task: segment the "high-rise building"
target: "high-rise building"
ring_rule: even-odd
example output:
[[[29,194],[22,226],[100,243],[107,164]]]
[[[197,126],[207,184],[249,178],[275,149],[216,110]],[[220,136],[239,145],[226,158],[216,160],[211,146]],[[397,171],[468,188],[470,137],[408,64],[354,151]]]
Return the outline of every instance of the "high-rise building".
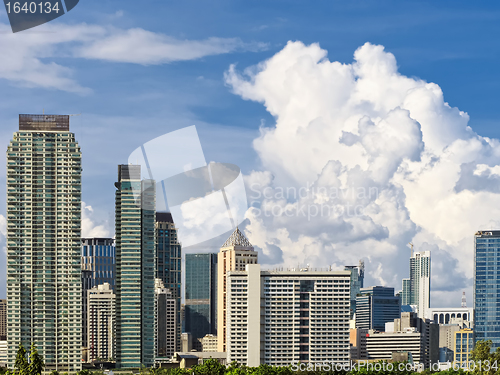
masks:
[[[220,249],[218,254],[217,277],[217,322],[218,352],[226,352],[226,342],[227,338],[226,325],[227,325],[226,314],[227,284],[226,286],[227,273],[230,271],[244,271],[247,264],[257,264],[258,260],[258,254],[245,236],[241,232],[237,227]]]
[[[431,264],[431,258],[430,251],[415,252],[414,254],[412,249],[412,253],[410,259],[410,277],[402,280],[402,291],[401,295],[402,305],[411,305],[415,306],[419,317],[425,319],[428,314],[427,311],[430,306],[430,286]]]
[[[477,340],[491,340],[493,351],[500,347],[500,327],[499,323],[500,319],[500,270],[497,265],[500,263],[500,231],[478,231],[475,235],[474,264],[474,279],[473,286],[475,318],[475,327],[474,325],[475,336]]]
[[[87,290],[107,282],[114,291],[115,285],[115,280],[116,268],[114,239],[110,238],[82,238],[81,257],[82,279],[82,346],[85,354],[88,346],[87,335]],[[84,355],[84,360],[89,359]]]
[[[7,339],[7,300],[5,299],[0,299],[0,341],[6,341]]]
[[[350,303],[350,319],[352,319],[356,311],[356,298],[360,293],[360,289],[364,287],[364,263],[361,259],[358,266],[345,266],[344,270],[347,270],[351,272],[350,298],[351,302]]]
[[[181,310],[181,259],[182,255],[181,250],[181,245],[177,237],[177,230],[173,221],[171,213],[167,212],[157,212],[155,225],[156,231],[156,278],[160,279],[163,283],[165,288],[169,289],[172,297],[176,302],[176,337],[175,342],[176,344],[175,351],[181,351],[181,333],[182,329]]]
[[[19,115],[19,131],[15,133],[7,151],[7,235],[8,365],[13,367],[19,343],[29,348],[31,343],[35,344],[46,365],[45,370],[76,371],[81,370],[81,269],[80,265],[81,227],[81,154],[79,146],[69,128],[69,116],[57,115]]]
[[[114,291],[115,284],[116,264],[114,239],[110,238],[82,238],[82,245],[81,264],[82,270],[88,270],[92,272],[92,287],[94,287],[106,283],[108,283]]]
[[[160,279],[156,279],[155,284],[156,318],[157,316],[155,334],[156,350],[155,354],[157,358],[172,358],[180,345],[178,342],[177,332],[178,328],[177,300],[173,295],[170,289],[164,287],[163,283]]]
[[[345,363],[349,362],[349,347],[350,271],[320,271],[308,269],[281,271],[261,271],[259,264],[247,264],[244,271],[228,271],[227,277],[227,363],[235,361],[243,365],[255,367],[264,364],[279,366],[286,366],[295,361],[306,363],[328,362]]]
[[[359,328],[367,330],[371,329],[381,331],[385,331],[385,323],[393,321],[401,316],[401,310],[400,297],[394,295],[394,288],[379,286],[360,288],[360,295],[357,296],[356,301],[356,328]]]
[[[116,184],[115,228],[116,238],[116,302],[117,366],[125,368],[146,366],[150,368],[154,364],[155,307],[155,182],[151,180],[141,180],[141,171],[139,165],[118,165],[118,180]]]
[[[201,352],[201,341],[197,340],[208,334],[216,335],[217,309],[217,292],[216,288],[217,278],[217,254],[213,253],[205,253],[201,254],[186,254],[185,259],[185,331],[191,333],[193,338],[193,345]]]
[[[88,358],[89,362],[97,359],[106,360],[116,359],[116,350],[115,295],[109,283],[105,283],[88,290],[88,308],[87,312],[88,320],[87,326],[88,344]]]

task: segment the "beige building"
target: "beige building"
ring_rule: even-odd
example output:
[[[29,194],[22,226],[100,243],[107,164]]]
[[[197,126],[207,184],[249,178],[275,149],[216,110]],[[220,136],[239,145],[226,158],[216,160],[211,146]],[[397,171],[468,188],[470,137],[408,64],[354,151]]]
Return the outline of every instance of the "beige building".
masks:
[[[227,276],[227,359],[228,363],[235,361],[243,365],[254,367],[264,364],[275,366],[288,366],[294,362],[311,363],[327,362],[344,363],[349,361],[350,276],[350,271],[339,271],[308,269],[294,269],[278,271],[261,271],[259,264],[247,264],[245,271],[230,271]]]
[[[87,291],[87,311],[88,359],[89,362],[99,359],[107,360],[116,358],[115,311],[115,295],[109,283],[104,283]]]
[[[218,340],[216,335],[208,334],[201,338],[202,350],[204,352],[217,352],[217,344]]]
[[[244,271],[247,264],[257,264],[258,258],[258,254],[250,243],[237,227],[235,230],[222,246],[218,255],[218,265],[217,318],[218,352],[226,352],[226,317],[227,291],[226,287],[227,273],[231,271]]]

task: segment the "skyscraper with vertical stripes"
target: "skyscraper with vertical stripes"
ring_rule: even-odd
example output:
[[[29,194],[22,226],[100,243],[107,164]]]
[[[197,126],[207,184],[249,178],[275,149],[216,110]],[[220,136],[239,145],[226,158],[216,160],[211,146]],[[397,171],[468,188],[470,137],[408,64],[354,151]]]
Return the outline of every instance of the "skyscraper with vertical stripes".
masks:
[[[150,367],[154,364],[155,338],[155,219],[155,182],[151,180],[141,180],[141,170],[139,165],[118,165],[118,181],[116,184],[115,209],[116,255],[116,302],[117,366],[124,368],[136,368],[142,366]]]
[[[81,151],[74,134],[69,130],[69,115],[19,115],[19,131],[15,133],[7,151],[7,286],[8,366],[13,367],[19,344],[23,344],[28,350],[31,343],[36,345],[46,364],[46,370],[77,371],[81,369],[81,269],[80,265],[81,211]]]

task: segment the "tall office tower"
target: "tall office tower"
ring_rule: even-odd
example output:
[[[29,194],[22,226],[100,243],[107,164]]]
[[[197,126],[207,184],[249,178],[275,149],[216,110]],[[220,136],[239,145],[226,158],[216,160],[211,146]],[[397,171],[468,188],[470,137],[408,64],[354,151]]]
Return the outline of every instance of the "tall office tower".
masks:
[[[181,245],[178,240],[177,235],[177,230],[173,221],[171,213],[165,212],[158,212],[156,215],[155,229],[156,227],[156,278],[162,280],[164,286],[170,290],[172,297],[176,299],[176,351],[181,351],[181,333],[182,329],[181,310]]]
[[[202,254],[186,254],[185,261],[185,331],[192,333],[193,345],[198,351],[202,350],[200,339],[209,334],[216,335],[216,330],[217,292],[216,288],[217,276],[217,254],[213,253],[206,253]]]
[[[478,231],[475,235],[474,268],[473,299],[474,299],[475,319],[474,332],[475,330],[476,340],[491,340],[493,351],[500,347],[500,326],[498,322],[500,321],[500,270],[497,265],[500,260],[500,231],[493,231]]]
[[[413,249],[410,259],[410,277],[402,280],[402,293],[401,295],[402,305],[412,305],[416,306],[417,312],[420,318],[425,319],[427,315],[427,311],[430,306],[430,286],[431,264],[431,258],[430,251],[417,252],[413,253]]]
[[[115,295],[109,283],[105,283],[88,290],[88,306],[87,317],[88,315],[87,333],[89,342],[88,347],[88,358],[89,362],[98,359],[107,360],[116,358],[116,331],[115,316],[116,312],[115,307]]]
[[[361,259],[358,266],[345,266],[344,270],[351,272],[350,297],[350,319],[352,319],[356,311],[356,298],[359,293],[360,295],[360,289],[363,288],[364,276],[364,263]]]
[[[226,331],[226,310],[227,288],[226,284],[227,274],[230,271],[244,271],[247,264],[257,264],[258,258],[258,254],[245,236],[241,232],[237,227],[220,249],[218,254],[217,277],[217,322],[218,352],[226,352],[226,342],[227,338]]]
[[[110,238],[82,238],[82,245],[81,264],[82,270],[88,270],[92,272],[92,287],[94,287],[106,283],[110,284],[111,288],[114,289],[115,285],[116,263],[114,239]]]
[[[0,341],[6,341],[7,339],[7,300],[5,299],[1,299],[0,302]]]
[[[161,358],[172,358],[179,346],[177,334],[178,328],[177,300],[169,288],[165,288],[163,282],[159,279],[155,279],[155,306],[157,319],[156,322],[155,335],[156,357]]]
[[[151,180],[141,180],[141,171],[139,165],[118,165],[118,180],[116,184],[115,230],[116,236],[116,272],[117,366],[125,368],[146,366],[151,367],[154,362],[154,328],[155,320],[154,311],[155,297],[154,293],[155,271],[155,182]]]
[[[8,147],[7,156],[7,280],[8,315],[8,366],[13,367],[19,343],[28,348],[33,342],[46,362],[46,370],[76,371],[81,369],[81,270],[80,266],[81,210],[81,152],[74,135],[69,130],[69,116],[53,115],[19,115],[19,127]]]
[[[286,366],[295,361],[306,363],[328,362],[345,363],[349,361],[349,345],[350,271],[315,271],[309,269],[282,271],[261,271],[259,264],[247,264],[244,271],[229,271],[227,275],[227,362],[236,361],[242,365],[257,366],[264,364],[279,366]]]
[[[361,287],[360,294],[356,299],[356,304],[357,308],[356,315],[356,328],[377,330],[383,332],[385,329],[385,323],[393,321],[401,316],[401,308],[400,297],[394,295],[394,288],[378,286],[362,288]]]

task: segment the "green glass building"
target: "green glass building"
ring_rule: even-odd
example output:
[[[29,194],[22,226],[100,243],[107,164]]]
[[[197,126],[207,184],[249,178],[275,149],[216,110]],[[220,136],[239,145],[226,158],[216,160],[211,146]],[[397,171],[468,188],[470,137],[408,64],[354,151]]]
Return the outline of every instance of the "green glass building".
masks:
[[[155,336],[155,225],[155,182],[151,180],[141,180],[141,170],[139,165],[118,165],[118,181],[115,185],[117,189],[115,199],[116,263],[116,304],[117,366],[124,368],[138,368],[142,365],[149,367],[154,364]]]
[[[7,151],[7,307],[8,367],[13,367],[20,342],[28,349],[33,342],[46,363],[45,371],[73,372],[81,369],[82,354],[80,241],[81,233],[81,153],[74,134],[69,131],[69,116],[53,115],[19,115],[19,131],[15,133]]]

